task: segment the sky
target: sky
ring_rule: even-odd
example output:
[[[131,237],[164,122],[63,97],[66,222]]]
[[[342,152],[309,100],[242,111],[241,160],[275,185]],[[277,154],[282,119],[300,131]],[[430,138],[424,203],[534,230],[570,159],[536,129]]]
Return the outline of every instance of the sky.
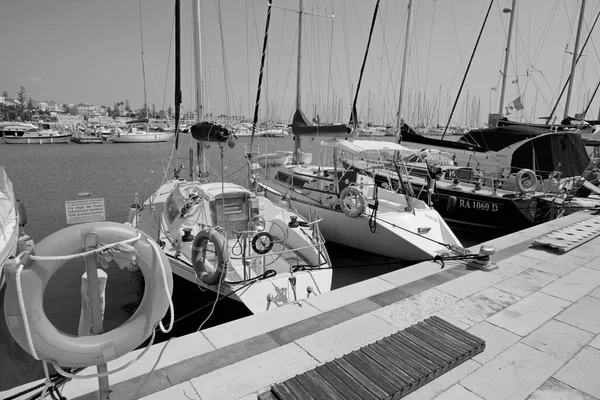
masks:
[[[34,100],[51,100],[61,103],[88,103],[111,106],[116,102],[128,100],[134,109],[142,107],[144,100],[144,75],[142,71],[142,42],[144,51],[147,103],[158,110],[173,104],[174,78],[174,1],[141,0],[141,18],[139,0],[4,0],[0,14],[0,91],[15,97],[21,85]],[[460,97],[459,89],[489,5],[490,0],[414,0],[401,115],[411,123],[446,124],[453,104],[458,103],[451,123],[477,125],[486,121],[488,112],[499,112],[500,88],[510,14],[502,11],[511,6],[511,0],[494,0]],[[335,122],[347,121],[358,81],[376,0],[304,0],[300,96],[305,115]],[[505,94],[505,106],[520,96],[524,109],[510,115],[511,119],[541,122],[538,117],[548,115],[570,71],[581,0],[517,0]],[[267,0],[201,0],[201,37],[203,61],[204,112],[251,117],[254,109],[267,8]],[[377,123],[395,123],[399,98],[409,0],[381,0],[357,102],[359,118]],[[260,101],[261,119],[290,120],[296,104],[298,0],[274,0],[269,32],[263,93]],[[577,67],[569,115],[583,111],[600,77],[597,43],[600,27],[596,27]],[[193,77],[191,1],[182,0],[182,85],[184,109],[194,109],[194,82]],[[587,0],[580,42],[580,49],[600,9],[600,0]],[[600,100],[594,100],[586,117],[597,118]],[[565,95],[556,112],[558,120],[563,119]]]

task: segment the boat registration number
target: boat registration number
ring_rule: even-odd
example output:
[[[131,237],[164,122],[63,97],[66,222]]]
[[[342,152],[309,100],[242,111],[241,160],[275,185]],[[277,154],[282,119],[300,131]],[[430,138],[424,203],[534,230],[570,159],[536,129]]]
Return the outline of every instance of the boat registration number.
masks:
[[[496,212],[499,210],[499,204],[487,202],[478,201],[466,199],[459,199],[459,208],[465,208],[483,211]]]

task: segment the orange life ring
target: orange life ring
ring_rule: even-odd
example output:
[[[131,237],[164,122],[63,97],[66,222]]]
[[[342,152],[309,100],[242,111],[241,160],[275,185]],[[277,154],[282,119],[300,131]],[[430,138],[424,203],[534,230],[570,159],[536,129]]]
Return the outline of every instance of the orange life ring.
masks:
[[[515,179],[515,185],[519,192],[524,193],[534,191],[536,187],[537,183],[537,178],[535,174],[532,170],[528,169],[522,169],[516,174]]]
[[[225,237],[214,228],[208,228],[201,231],[195,236],[192,247],[192,258],[194,270],[198,279],[208,285],[216,285],[225,278],[228,262],[229,264],[229,254]],[[215,248],[215,252],[217,257],[217,265],[213,268],[207,268],[206,261],[203,252],[205,249],[208,241],[212,242]]]
[[[12,336],[23,349],[42,360],[68,367],[85,367],[93,365],[105,364],[128,353],[136,348],[149,337],[168,309],[173,286],[172,276],[169,262],[164,253],[154,249],[149,236],[130,226],[121,223],[100,221],[69,226],[47,237],[34,246],[31,256],[55,257],[82,253],[82,233],[92,231],[98,234],[99,243],[114,243],[136,238],[139,233],[142,237],[132,244],[137,251],[136,261],[145,279],[144,296],[138,308],[128,321],[113,330],[97,335],[79,337],[62,332],[53,325],[45,314],[43,305],[44,291],[51,278],[68,260],[34,260],[29,256],[24,262],[19,281],[22,292],[24,311],[27,316],[28,327],[25,327],[17,286],[16,262],[10,268],[7,264],[9,274],[4,301],[5,320]],[[34,349],[30,348],[27,338],[27,332],[31,333],[32,344]],[[167,286],[160,265],[161,261],[165,269]]]
[[[355,186],[349,186],[342,190],[340,197],[340,205],[344,214],[351,218],[355,218],[363,214],[366,208],[366,198],[364,194]]]

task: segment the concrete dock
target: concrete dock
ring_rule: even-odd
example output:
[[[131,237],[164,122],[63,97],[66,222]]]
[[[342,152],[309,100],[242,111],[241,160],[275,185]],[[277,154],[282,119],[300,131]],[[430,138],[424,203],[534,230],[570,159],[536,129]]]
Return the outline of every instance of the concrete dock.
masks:
[[[498,250],[492,259],[498,265],[497,269],[487,272],[466,268],[467,261],[446,262],[445,268],[434,262],[421,263],[268,312],[241,319],[155,345],[133,366],[110,377],[112,391],[111,399],[255,399],[273,384],[297,375],[405,328],[432,315],[436,315],[486,341],[486,350],[403,398],[412,399],[600,399],[600,235],[564,253],[544,247],[531,247],[532,240],[582,221],[600,219],[588,211],[575,214],[488,242]],[[97,379],[71,381],[65,385],[63,395],[69,399],[97,399]],[[140,350],[109,364],[109,370],[113,370],[133,359]],[[24,386],[0,394],[1,398],[22,390]],[[81,375],[96,373],[94,368],[87,368]]]

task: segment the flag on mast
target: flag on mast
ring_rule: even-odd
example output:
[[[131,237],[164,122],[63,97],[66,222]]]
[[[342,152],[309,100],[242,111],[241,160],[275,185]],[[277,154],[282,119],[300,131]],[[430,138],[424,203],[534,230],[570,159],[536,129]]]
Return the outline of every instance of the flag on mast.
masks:
[[[524,109],[524,107],[521,101],[521,97],[519,96],[512,102],[505,107],[506,109],[506,115],[508,115],[514,112]]]

